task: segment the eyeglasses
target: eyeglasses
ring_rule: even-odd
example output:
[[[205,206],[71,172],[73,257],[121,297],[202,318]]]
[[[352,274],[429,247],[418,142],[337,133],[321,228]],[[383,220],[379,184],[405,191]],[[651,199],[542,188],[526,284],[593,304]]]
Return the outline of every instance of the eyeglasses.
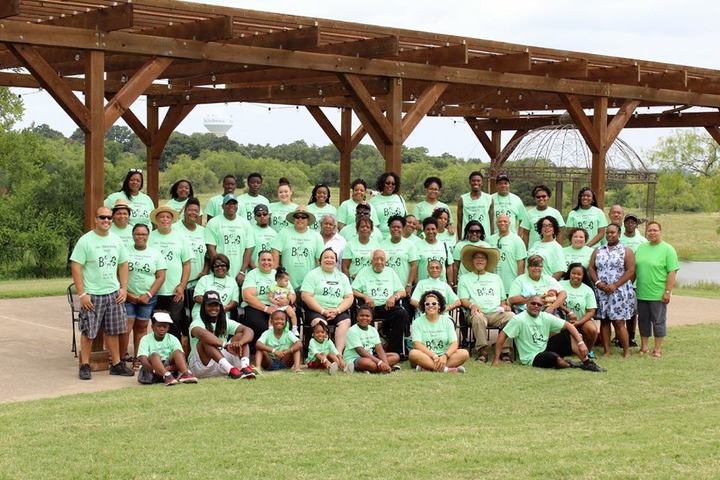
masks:
[[[213,268],[228,268],[228,265],[225,263],[217,263],[213,265]]]
[[[543,303],[539,302],[530,302],[529,305],[533,306],[542,307],[543,305]]]
[[[531,264],[530,263],[529,268],[541,268],[544,266],[541,264]]]
[[[98,215],[97,218],[101,220],[112,220],[112,216],[110,215]]]
[[[424,303],[425,307],[436,306],[438,305],[438,302],[426,302]]]
[[[128,170],[130,171],[128,172],[133,173],[143,173],[143,171],[142,169],[132,168]]]

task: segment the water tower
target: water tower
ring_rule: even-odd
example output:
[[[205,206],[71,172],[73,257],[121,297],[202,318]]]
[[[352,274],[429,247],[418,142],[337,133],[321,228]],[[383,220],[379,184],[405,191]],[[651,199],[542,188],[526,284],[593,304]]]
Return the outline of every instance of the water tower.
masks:
[[[228,116],[217,114],[210,114],[205,117],[203,121],[204,126],[206,127],[208,131],[218,137],[224,137],[233,125],[232,119]]]

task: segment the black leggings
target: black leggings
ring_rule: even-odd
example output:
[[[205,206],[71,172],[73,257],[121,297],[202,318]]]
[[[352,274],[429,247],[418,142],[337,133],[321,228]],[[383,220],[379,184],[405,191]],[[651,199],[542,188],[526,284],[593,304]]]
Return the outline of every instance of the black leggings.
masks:
[[[250,347],[253,352],[255,348],[255,344],[260,337],[268,328],[269,315],[248,305],[244,307],[244,318],[239,322],[242,324],[252,329],[254,336]]]

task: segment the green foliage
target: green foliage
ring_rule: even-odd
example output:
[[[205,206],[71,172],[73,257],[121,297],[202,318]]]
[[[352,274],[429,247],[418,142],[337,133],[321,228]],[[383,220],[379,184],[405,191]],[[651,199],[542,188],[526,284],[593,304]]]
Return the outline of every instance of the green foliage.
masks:
[[[181,179],[186,179],[190,180],[196,193],[202,191],[209,191],[216,188],[219,182],[218,177],[207,165],[205,162],[200,162],[195,160],[188,155],[182,154],[173,162],[165,172],[161,172],[160,179],[160,188],[163,196],[169,196],[170,187],[177,181]]]
[[[686,130],[676,130],[670,135],[660,139],[649,155],[650,161],[664,169],[680,171],[709,177],[717,172],[720,161],[718,157],[718,143],[707,134],[700,134],[694,129]]]
[[[24,110],[22,99],[18,96],[11,92],[10,88],[4,87],[0,87],[0,131],[6,131],[12,128],[14,124],[22,118]]]

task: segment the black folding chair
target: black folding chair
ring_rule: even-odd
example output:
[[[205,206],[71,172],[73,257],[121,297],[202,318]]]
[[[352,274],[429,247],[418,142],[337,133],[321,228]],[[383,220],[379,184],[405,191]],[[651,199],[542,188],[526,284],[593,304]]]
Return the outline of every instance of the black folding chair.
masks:
[[[67,288],[67,299],[71,312],[71,320],[72,338],[71,351],[77,359],[78,356],[76,338],[76,326],[79,322],[79,315],[81,308],[80,302],[76,295],[76,289],[74,283],[71,283]]]

